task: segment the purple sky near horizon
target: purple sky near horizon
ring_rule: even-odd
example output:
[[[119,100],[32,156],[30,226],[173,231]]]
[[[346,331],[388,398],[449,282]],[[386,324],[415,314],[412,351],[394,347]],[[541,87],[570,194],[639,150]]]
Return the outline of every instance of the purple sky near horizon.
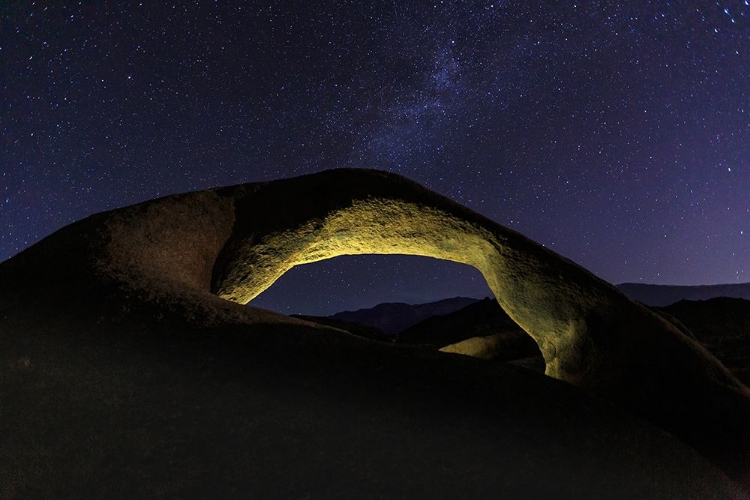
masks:
[[[636,281],[665,284],[702,284],[750,282],[750,1],[664,2],[564,2],[344,1],[328,2],[92,2],[5,1],[0,7],[0,128],[0,262],[52,232],[90,214],[177,192],[299,175],[336,167],[376,168],[400,173],[548,246],[611,282]],[[480,274],[465,266],[418,257],[360,256],[341,258],[293,269],[252,304],[288,313],[326,314],[388,301],[422,302],[458,295],[482,296],[490,294]]]

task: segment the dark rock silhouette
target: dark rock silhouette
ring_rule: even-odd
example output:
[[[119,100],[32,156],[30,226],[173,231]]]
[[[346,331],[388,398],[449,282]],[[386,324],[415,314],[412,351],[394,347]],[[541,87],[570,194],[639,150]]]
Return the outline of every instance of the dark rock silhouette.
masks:
[[[712,353],[740,380],[746,384],[750,384],[750,301],[741,299],[723,297],[702,301],[690,301],[684,300],[663,308],[661,310],[678,318],[695,336]]]
[[[169,197],[97,215],[67,227],[0,265],[1,391],[4,430],[0,450],[3,496],[13,498],[61,496],[167,497],[184,495],[259,496],[415,496],[447,497],[491,495],[634,498],[740,497],[741,493],[687,447],[649,425],[587,397],[565,384],[528,372],[463,357],[371,342],[334,329],[242,305],[295,265],[349,253],[408,253],[464,262],[481,270],[502,308],[541,346],[548,374],[612,402],[671,432],[742,484],[748,482],[748,391],[713,356],[674,326],[583,269],[522,236],[401,177],[377,171],[336,170],[293,179],[245,185]]]
[[[397,335],[396,341],[401,343],[422,345],[439,348],[475,337],[485,337],[501,332],[508,332],[517,333],[528,338],[527,334],[504,312],[494,299],[485,298],[449,314],[434,316],[404,330]],[[537,353],[539,348],[535,348]]]

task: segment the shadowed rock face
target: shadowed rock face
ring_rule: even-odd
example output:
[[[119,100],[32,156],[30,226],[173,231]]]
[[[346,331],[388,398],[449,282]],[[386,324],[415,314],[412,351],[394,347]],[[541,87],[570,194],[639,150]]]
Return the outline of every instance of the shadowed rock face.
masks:
[[[157,308],[177,309],[194,324],[215,325],[273,323],[304,326],[308,323],[240,305],[253,299],[293,266],[351,254],[412,254],[460,262],[480,270],[501,306],[538,344],[544,356],[547,374],[614,402],[678,436],[740,482],[750,485],[750,437],[746,424],[750,419],[750,393],[708,352],[670,324],[581,267],[524,237],[404,178],[379,171],[337,170],[292,179],[244,185],[170,197],[99,215],[64,230],[0,266],[0,315],[24,301],[48,301],[66,293],[66,284],[74,281],[94,294],[104,280],[124,296],[135,296]],[[60,269],[55,260],[65,255],[67,265]],[[26,283],[21,291],[7,284]]]

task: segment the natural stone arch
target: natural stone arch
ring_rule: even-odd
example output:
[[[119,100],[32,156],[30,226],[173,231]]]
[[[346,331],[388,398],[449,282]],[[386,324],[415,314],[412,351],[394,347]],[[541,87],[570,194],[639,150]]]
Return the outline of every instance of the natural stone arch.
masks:
[[[671,325],[629,300],[616,289],[579,266],[519,234],[401,177],[377,171],[338,170],[265,184],[247,195],[241,187],[228,189],[235,200],[235,219],[233,231],[214,265],[212,289],[219,297],[245,304],[266,289],[292,267],[343,255],[370,254],[400,254],[425,256],[467,264],[480,270],[500,304],[513,319],[537,341],[545,357],[548,375],[585,385],[598,384],[586,376],[605,363],[611,372],[617,365],[604,351],[643,341],[644,329],[674,333]],[[717,363],[717,372],[722,376],[727,372]]]
[[[482,273],[501,306],[538,344],[546,361],[546,373],[613,400],[673,432],[747,482],[748,458],[742,449],[749,440],[744,420],[750,416],[750,393],[712,355],[661,317],[628,299],[618,290],[581,267],[521,235],[404,178],[379,171],[337,170],[264,184],[228,188],[217,193],[234,199],[235,217],[232,232],[213,266],[212,292],[226,299],[246,304],[294,266],[349,254],[409,254],[445,259],[471,265]],[[709,444],[702,435],[707,426],[716,427]]]
[[[412,182],[391,174],[360,170],[329,172],[267,184],[248,196],[236,193],[234,231],[215,264],[212,289],[218,296],[245,304],[262,292],[293,266],[319,261],[342,255],[369,254],[400,254],[425,256],[472,265],[482,273],[500,304],[540,345],[547,361],[549,374],[562,378],[574,376],[588,360],[582,356],[592,348],[587,341],[578,346],[571,332],[585,310],[604,309],[612,298],[623,297],[614,288],[577,266],[522,236]]]
[[[202,328],[209,324],[235,325],[240,329],[261,325],[304,325],[303,321],[236,305],[220,297],[243,303],[262,291],[293,265],[347,253],[409,253],[465,262],[481,271],[503,309],[538,342],[546,362],[546,373],[608,399],[673,433],[741,482],[750,486],[750,393],[705,349],[668,322],[579,266],[527,238],[398,175],[368,170],[334,170],[296,178],[176,195],[96,215],[66,227],[0,266],[0,317],[25,304],[54,305],[60,296],[86,298],[110,289],[109,303],[116,304],[119,315],[135,300],[143,314],[178,316]],[[271,327],[268,335],[285,335]]]

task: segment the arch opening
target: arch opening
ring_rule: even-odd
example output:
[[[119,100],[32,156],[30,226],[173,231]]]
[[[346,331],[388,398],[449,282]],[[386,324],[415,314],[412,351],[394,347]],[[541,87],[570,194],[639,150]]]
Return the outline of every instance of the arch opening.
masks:
[[[474,268],[453,262],[415,256],[391,255],[367,255],[340,256],[315,263],[295,266],[286,273],[271,286],[247,304],[285,314],[328,316],[345,311],[368,309],[380,304],[391,303],[422,304],[457,297],[468,297],[476,299],[493,296],[481,274]]]

